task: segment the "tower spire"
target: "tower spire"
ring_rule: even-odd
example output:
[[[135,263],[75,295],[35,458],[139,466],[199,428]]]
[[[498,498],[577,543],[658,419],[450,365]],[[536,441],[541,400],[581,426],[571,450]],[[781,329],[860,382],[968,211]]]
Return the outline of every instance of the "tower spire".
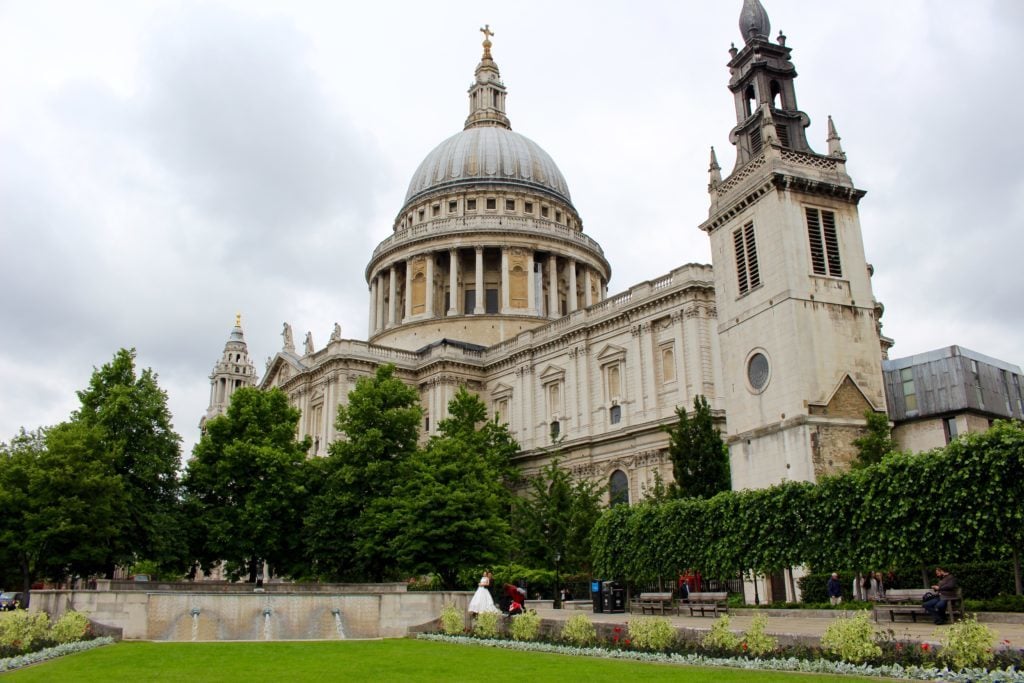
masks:
[[[469,90],[470,113],[465,122],[465,128],[493,126],[511,129],[510,122],[505,112],[505,99],[507,92],[501,80],[499,70],[491,55],[492,42],[490,38],[496,34],[490,29],[489,24],[479,29],[484,36],[482,57],[475,71],[475,79]]]
[[[809,117],[798,109],[794,82],[797,72],[791,60],[791,48],[786,46],[786,36],[780,32],[777,43],[769,40],[770,23],[767,13],[759,0],[744,0],[740,16],[740,28],[746,44],[740,51],[733,47],[729,50],[730,86],[736,100],[737,124],[729,138],[737,146],[736,168],[763,154],[775,154],[777,149],[788,149],[801,152],[813,153],[806,139],[806,129],[810,122]]]
[[[767,12],[759,0],[745,0],[740,14],[739,25],[741,35],[747,45],[759,38],[765,40],[769,38],[771,26]]]
[[[710,160],[709,169],[710,187],[712,188],[716,187],[722,181],[721,168],[718,162],[716,153],[713,145],[710,150]]]
[[[831,114],[828,117],[828,135],[827,139],[828,149],[828,156],[844,159],[847,157],[841,146],[841,139],[837,132]]]

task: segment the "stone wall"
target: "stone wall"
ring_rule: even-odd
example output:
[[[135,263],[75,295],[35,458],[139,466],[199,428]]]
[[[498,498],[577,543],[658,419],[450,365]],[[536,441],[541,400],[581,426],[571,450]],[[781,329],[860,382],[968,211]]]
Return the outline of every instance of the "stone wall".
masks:
[[[124,639],[179,641],[323,639],[403,637],[411,627],[436,619],[444,605],[451,603],[465,610],[472,594],[468,592],[394,592],[386,584],[380,592],[322,593],[225,593],[154,591],[49,590],[32,591],[32,610],[48,612],[54,618],[69,610],[81,611],[96,623],[122,629]]]

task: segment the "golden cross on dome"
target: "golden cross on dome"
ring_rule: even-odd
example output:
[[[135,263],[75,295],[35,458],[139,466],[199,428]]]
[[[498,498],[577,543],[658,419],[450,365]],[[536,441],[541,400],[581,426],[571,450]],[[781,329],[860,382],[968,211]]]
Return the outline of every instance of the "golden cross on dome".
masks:
[[[479,29],[484,35],[483,48],[484,46],[484,58],[490,58],[490,50],[491,44],[490,37],[495,35],[495,33],[489,29],[489,24],[485,24],[485,26]]]
[[[236,327],[240,327],[241,315],[240,313],[236,313],[236,318],[235,325]]]

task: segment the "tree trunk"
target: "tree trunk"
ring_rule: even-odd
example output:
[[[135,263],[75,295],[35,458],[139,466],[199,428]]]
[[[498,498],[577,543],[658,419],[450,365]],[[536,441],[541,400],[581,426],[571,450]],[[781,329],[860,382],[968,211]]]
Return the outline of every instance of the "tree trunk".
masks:
[[[1019,550],[1015,548],[1013,555],[1014,571],[1015,589],[1016,595],[1020,595],[1024,594],[1024,587],[1022,587],[1022,576],[1020,554]]]
[[[249,572],[248,583],[255,584],[257,579],[257,559],[254,557],[249,560]]]
[[[929,576],[928,571],[926,567],[922,565],[921,570],[923,587],[926,589],[930,587]]]
[[[794,580],[793,569],[792,567],[787,567],[786,570],[788,574],[788,579],[790,595],[793,603],[798,602],[797,597],[796,585]]]
[[[32,575],[28,559],[23,553],[19,556],[20,571],[22,578],[22,590],[24,597],[24,601],[23,606],[27,609],[29,605],[31,597]]]

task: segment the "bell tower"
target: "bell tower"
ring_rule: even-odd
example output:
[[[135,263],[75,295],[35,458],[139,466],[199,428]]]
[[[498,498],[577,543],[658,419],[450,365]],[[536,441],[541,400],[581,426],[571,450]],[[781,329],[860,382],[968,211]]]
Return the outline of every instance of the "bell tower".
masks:
[[[221,359],[216,363],[210,376],[211,389],[209,406],[205,416],[200,420],[200,430],[205,431],[206,421],[226,413],[232,395],[238,388],[255,386],[257,380],[254,366],[250,359],[241,325],[241,315],[236,315],[235,324],[225,345]]]
[[[797,108],[794,82],[797,75],[783,34],[771,43],[769,17],[759,0],[744,0],[739,25],[744,47],[730,49],[730,90],[734,93],[737,121],[729,137],[736,149],[735,168],[724,180],[713,148],[711,153],[709,218],[700,226],[711,239],[723,374],[727,379],[723,391],[734,489],[763,487],[786,480],[813,481],[824,474],[845,469],[856,452],[851,442],[863,430],[865,409],[885,410],[881,365],[883,346],[870,279],[859,222],[858,205],[865,192],[856,188],[846,170],[846,159],[830,117],[827,154],[814,153],[806,139],[809,117]]]

